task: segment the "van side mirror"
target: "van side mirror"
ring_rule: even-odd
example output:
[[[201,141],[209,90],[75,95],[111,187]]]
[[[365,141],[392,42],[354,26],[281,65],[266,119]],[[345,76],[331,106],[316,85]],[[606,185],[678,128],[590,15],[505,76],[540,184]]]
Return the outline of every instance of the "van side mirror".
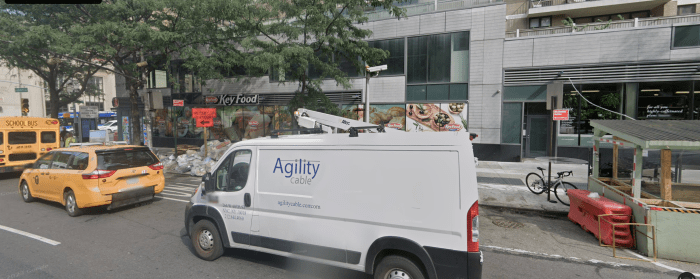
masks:
[[[211,190],[211,192],[215,191],[215,187],[216,187],[214,178],[213,180],[211,174],[207,172],[203,177],[202,179],[204,183],[204,189],[205,193],[210,192]]]

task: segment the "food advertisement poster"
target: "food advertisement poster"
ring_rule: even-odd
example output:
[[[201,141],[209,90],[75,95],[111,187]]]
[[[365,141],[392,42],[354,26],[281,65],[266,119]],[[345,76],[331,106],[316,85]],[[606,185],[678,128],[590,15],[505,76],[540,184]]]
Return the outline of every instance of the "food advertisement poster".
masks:
[[[383,125],[386,127],[395,129],[405,131],[406,127],[406,110],[404,104],[381,105],[374,105],[370,104],[370,123],[378,125]]]
[[[453,131],[467,131],[468,127],[468,104],[464,103],[424,103],[420,104],[407,104],[405,109],[406,113],[406,131],[411,132],[430,132]]]

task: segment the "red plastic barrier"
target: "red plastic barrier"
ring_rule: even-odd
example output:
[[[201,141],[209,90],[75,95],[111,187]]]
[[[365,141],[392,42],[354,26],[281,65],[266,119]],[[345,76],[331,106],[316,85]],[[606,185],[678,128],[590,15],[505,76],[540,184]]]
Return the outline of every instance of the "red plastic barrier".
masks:
[[[568,217],[571,221],[580,225],[585,230],[592,233],[606,245],[612,245],[613,239],[612,233],[614,227],[609,223],[630,223],[630,218],[632,211],[630,207],[610,200],[604,197],[596,198],[589,198],[590,190],[567,190],[570,202],[570,209]],[[634,247],[634,239],[628,224],[623,226],[615,226],[615,241],[617,247],[625,247],[629,248]],[[627,216],[605,216],[600,218],[608,221],[600,221],[600,236],[599,233],[598,216],[604,214],[623,214]]]

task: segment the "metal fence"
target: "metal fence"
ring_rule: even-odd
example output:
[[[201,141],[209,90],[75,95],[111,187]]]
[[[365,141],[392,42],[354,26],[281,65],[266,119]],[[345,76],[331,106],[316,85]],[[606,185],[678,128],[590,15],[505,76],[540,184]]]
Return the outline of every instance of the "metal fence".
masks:
[[[583,25],[567,26],[561,26],[546,28],[530,29],[526,29],[506,32],[506,38],[538,36],[578,32],[584,32],[602,30],[631,28],[664,25],[668,25],[680,23],[700,22],[700,14],[692,14],[694,15],[689,15],[665,17],[647,18],[613,21],[609,23],[607,22],[600,22]]]
[[[438,2],[432,1],[428,2],[418,1],[418,3],[413,5],[403,6],[401,7],[406,9],[406,15],[408,16],[430,12],[435,11],[458,9],[491,4],[502,3],[504,0],[454,0],[452,1],[436,1]],[[369,21],[373,21],[392,18],[395,17],[390,14],[388,10],[380,9],[372,11],[366,11],[365,14],[368,18]]]

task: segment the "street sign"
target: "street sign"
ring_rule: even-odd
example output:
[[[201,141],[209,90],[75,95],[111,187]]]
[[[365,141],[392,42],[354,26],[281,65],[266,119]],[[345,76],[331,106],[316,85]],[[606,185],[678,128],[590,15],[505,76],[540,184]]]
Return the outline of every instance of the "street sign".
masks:
[[[207,119],[211,120],[212,118],[216,117],[216,109],[214,108],[193,108],[192,111],[192,117],[196,119]]]
[[[28,92],[28,88],[15,88],[15,92]]]
[[[81,106],[79,107],[80,113],[80,117],[83,118],[98,118],[99,110],[100,109],[96,106]]]
[[[197,119],[196,122],[196,127],[213,127],[213,120],[211,119]]]
[[[566,121],[569,120],[569,110],[563,109],[559,110],[553,110],[553,120],[562,120]]]
[[[173,106],[184,106],[184,100],[173,99]]]

